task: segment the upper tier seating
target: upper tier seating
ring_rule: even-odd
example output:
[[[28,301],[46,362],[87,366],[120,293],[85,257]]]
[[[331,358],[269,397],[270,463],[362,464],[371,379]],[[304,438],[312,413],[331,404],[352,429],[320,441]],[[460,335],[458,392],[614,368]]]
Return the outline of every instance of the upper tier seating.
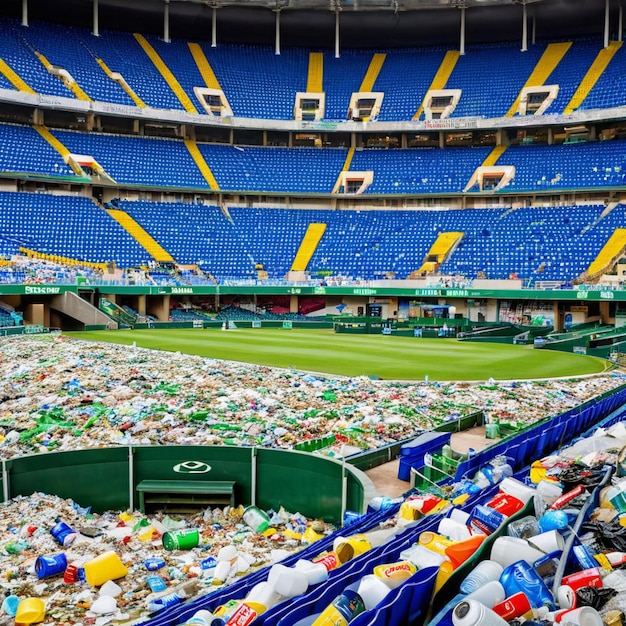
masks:
[[[221,190],[287,194],[330,194],[345,163],[347,150],[342,148],[299,148],[232,146],[217,144],[198,144],[200,152],[213,173]],[[502,191],[506,193],[624,187],[626,180],[626,139],[572,144],[510,146],[496,163],[515,166],[515,177]],[[162,187],[209,191],[209,186],[182,140],[53,130],[53,134],[73,153],[91,155],[118,184],[156,188]],[[370,149],[356,150],[350,166],[351,171],[373,171],[373,183],[366,189],[367,194],[411,195],[460,193],[491,151],[490,147],[454,148]],[[32,128],[0,123],[0,174],[31,173],[50,177],[75,176],[57,152]]]
[[[135,38],[132,33],[104,30],[96,38],[88,29],[32,22],[29,27],[21,26],[17,20],[2,17],[0,21],[0,57],[37,93],[74,98],[75,94],[46,69],[35,53],[43,54],[51,64],[67,69],[89,99],[131,106],[135,103],[121,86],[110,79],[96,61],[101,58],[112,72],[119,72],[138,97],[149,107],[182,111],[185,107]],[[277,56],[273,47],[223,44],[213,48],[205,41],[197,41],[207,58],[235,116],[268,119],[292,119],[296,93],[306,91],[309,54],[305,49],[284,49]],[[462,89],[462,97],[452,117],[477,116],[488,118],[505,116],[546,48],[544,43],[531,44],[527,52],[520,51],[518,42],[479,46],[468,46],[445,85],[445,89]],[[434,47],[389,50],[372,90],[385,93],[379,119],[386,121],[404,121],[412,119],[424,99],[446,51]],[[323,53],[323,90],[326,94],[326,120],[346,120],[351,94],[359,91],[373,55],[371,51],[345,49],[337,59],[330,50]],[[561,113],[602,47],[600,39],[576,41],[548,78],[546,84],[560,84],[560,94],[546,113]],[[167,43],[155,36],[146,36],[147,40],[177,80],[197,111],[204,114],[201,104],[194,94],[194,87],[206,86],[185,39]],[[624,102],[626,50],[622,47],[579,108],[586,109],[620,106]],[[0,76],[0,88],[15,89],[5,77]]]

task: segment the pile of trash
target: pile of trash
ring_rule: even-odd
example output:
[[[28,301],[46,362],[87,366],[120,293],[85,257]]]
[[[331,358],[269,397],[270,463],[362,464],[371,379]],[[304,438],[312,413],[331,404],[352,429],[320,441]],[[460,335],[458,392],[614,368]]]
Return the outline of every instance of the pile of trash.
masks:
[[[625,382],[620,374],[609,374],[579,379],[515,383],[511,382],[474,385],[463,383],[404,383],[358,378],[327,377],[303,372],[217,360],[181,354],[70,339],[62,335],[43,335],[0,338],[0,458],[52,451],[63,451],[98,446],[167,444],[186,445],[251,445],[291,449],[296,444],[327,437],[335,438],[327,453],[336,456],[360,450],[370,450],[415,436],[446,421],[482,411],[487,422],[513,422],[519,428],[574,407]]]
[[[274,563],[324,537],[334,529],[324,521],[308,519],[299,513],[290,513],[282,509],[266,512],[254,507],[207,508],[194,515],[174,517],[164,514],[144,516],[137,512],[111,512],[96,514],[72,501],[40,493],[25,497],[18,497],[3,505],[3,523],[0,529],[0,557],[2,564],[0,586],[6,593],[0,614],[0,622],[13,623],[78,624],[123,623],[147,619],[149,615],[172,604],[174,597],[180,602],[230,584],[237,579],[262,567]],[[264,520],[262,528],[253,521]],[[21,614],[14,618],[20,606]]]

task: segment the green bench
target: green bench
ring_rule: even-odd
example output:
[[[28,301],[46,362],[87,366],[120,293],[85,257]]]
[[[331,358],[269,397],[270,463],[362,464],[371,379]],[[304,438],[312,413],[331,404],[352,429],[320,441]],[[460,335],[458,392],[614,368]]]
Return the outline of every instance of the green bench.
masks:
[[[235,505],[235,481],[201,481],[179,480],[143,480],[136,485],[136,490],[139,494],[139,508],[142,513],[146,513],[146,506],[169,508],[214,505]]]

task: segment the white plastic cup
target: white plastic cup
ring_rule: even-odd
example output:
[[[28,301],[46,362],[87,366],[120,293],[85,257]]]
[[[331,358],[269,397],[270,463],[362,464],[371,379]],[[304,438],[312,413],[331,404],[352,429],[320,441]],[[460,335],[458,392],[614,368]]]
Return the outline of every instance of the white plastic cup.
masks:
[[[270,570],[268,577],[268,583],[274,588],[277,593],[285,598],[291,598],[305,593],[309,585],[308,578],[304,573],[280,564],[274,564]]]
[[[262,581],[253,587],[246,596],[245,601],[257,603],[266,607],[266,610],[271,608],[281,600],[281,596],[276,591],[272,585],[267,581]]]
[[[536,561],[545,556],[544,552],[529,545],[528,541],[520,538],[505,536],[499,536],[494,542],[491,549],[490,560],[496,561],[504,568],[517,561],[523,560],[530,565],[533,565]]]
[[[516,498],[525,504],[536,495],[536,489],[527,485],[524,483],[512,477],[507,477],[500,483],[500,490]]]
[[[588,606],[578,608],[569,610],[557,614],[556,618],[556,622],[562,626],[570,625],[577,626],[603,626],[603,621],[601,616],[597,610]]]
[[[503,601],[506,597],[506,593],[502,584],[497,580],[493,580],[486,583],[486,584],[467,595],[466,599],[476,600],[488,608],[492,608],[497,604]]]
[[[455,541],[462,541],[471,537],[470,529],[465,524],[447,517],[440,521],[437,532]]]
[[[504,569],[501,564],[493,560],[484,560],[479,563],[465,578],[460,585],[460,590],[462,593],[469,594],[473,592],[492,581],[499,581],[501,575]]]
[[[476,600],[466,599],[457,604],[454,609],[452,615],[452,621],[455,626],[508,626],[508,622],[491,610]]]
[[[557,482],[541,479],[537,485],[536,490],[542,498],[547,507],[551,505],[558,497],[562,495],[563,491],[562,487]]]
[[[358,595],[362,598],[366,610],[370,610],[377,606],[388,594],[392,589],[380,578],[373,574],[369,574],[360,579],[357,591]]]
[[[551,530],[531,537],[526,540],[530,546],[535,547],[547,554],[563,550],[565,544],[563,536],[556,530]]]

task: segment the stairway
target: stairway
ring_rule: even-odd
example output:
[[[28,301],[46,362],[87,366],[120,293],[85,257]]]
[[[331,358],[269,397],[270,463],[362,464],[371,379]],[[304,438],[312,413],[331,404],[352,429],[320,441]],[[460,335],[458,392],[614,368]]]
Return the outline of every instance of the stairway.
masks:
[[[560,62],[571,46],[572,42],[557,43],[549,44],[536,65],[533,71],[526,82],[523,88],[542,86]],[[521,91],[507,113],[504,117],[512,117],[518,111],[521,97]]]
[[[204,81],[207,88],[223,91],[216,76],[204,52],[199,44],[190,42],[187,44],[198,69]]]
[[[500,146],[495,146],[488,156],[487,156],[482,164],[482,167],[487,167],[494,166],[502,155],[506,150],[508,146],[498,145]]]
[[[70,159],[70,152],[65,145],[52,135],[46,127],[38,125],[34,125],[33,127],[42,137],[45,140],[60,154],[64,161],[74,172],[78,176],[84,176],[85,174],[80,166]]]
[[[349,171],[353,157],[354,157],[355,149],[354,147],[350,147],[348,151],[342,170],[338,176],[332,191],[333,194],[336,194],[339,190],[341,186],[342,182],[342,178],[341,173]]]
[[[439,68],[432,81],[428,91],[444,89],[451,74],[455,67],[460,55],[459,51],[447,51],[441,63]],[[423,102],[413,117],[413,120],[418,120],[423,110]]]
[[[189,113],[197,113],[197,110],[191,101],[189,97],[171,71],[150,43],[140,34],[134,32],[134,37],[166,82],[178,99],[185,110]]]
[[[91,102],[92,100],[80,87],[75,80],[66,70],[60,69],[49,62],[45,56],[38,52],[34,52],[49,73],[57,76],[63,83],[78,99]]]
[[[148,233],[129,215],[124,211],[116,209],[105,209],[110,216],[119,224],[158,262],[175,262],[172,256]]]
[[[145,108],[146,104],[141,99],[127,83],[119,73],[110,71],[110,69],[102,59],[96,57],[96,61],[101,68],[109,78],[118,84],[133,101],[137,107]]]
[[[307,83],[306,92],[319,93],[323,92],[323,53],[315,52],[311,52],[309,55],[309,62]]]
[[[327,227],[326,223],[310,223],[297,252],[291,267],[291,271],[305,271]]]
[[[612,264],[616,259],[626,248],[626,228],[617,228],[604,245],[594,260],[589,266],[586,272],[587,276],[592,279],[597,275],[603,273],[611,268]]]
[[[375,82],[386,58],[386,54],[382,53],[375,53],[373,56],[365,76],[360,87],[359,92],[370,92],[373,90]]]
[[[622,47],[622,42],[612,41],[607,48],[600,50],[594,61],[581,81],[579,86],[564,110],[564,114],[568,114],[574,112],[583,102],[597,82],[617,52]]]
[[[5,60],[0,59],[0,73],[19,91],[33,94],[37,93],[4,61]]]
[[[411,274],[411,277],[421,276],[425,273],[430,273],[436,271],[440,265],[444,262],[464,236],[464,232],[445,232],[439,234],[429,251],[426,258],[431,260],[425,261],[419,269]]]
[[[206,161],[200,151],[195,141],[190,139],[185,139],[184,143],[197,166],[200,171],[212,190],[218,191],[220,189],[219,185]]]

